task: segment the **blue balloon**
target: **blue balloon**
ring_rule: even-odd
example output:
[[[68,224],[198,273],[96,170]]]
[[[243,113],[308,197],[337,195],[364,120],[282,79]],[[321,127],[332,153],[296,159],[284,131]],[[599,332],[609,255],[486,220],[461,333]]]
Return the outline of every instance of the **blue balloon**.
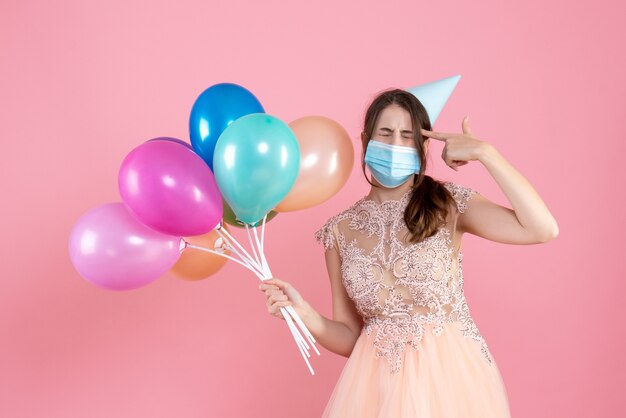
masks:
[[[189,121],[190,141],[195,152],[213,169],[213,159],[215,146],[222,132],[234,121],[243,116],[254,113],[264,113],[264,109],[259,101],[250,91],[239,85],[230,83],[220,83],[212,86],[203,91],[196,100],[192,108]]]
[[[296,136],[288,125],[276,117],[262,113],[258,113],[241,117],[224,130],[217,143],[214,154],[213,168],[216,181],[223,197],[231,208],[239,221],[251,225],[255,224],[280,203],[289,192],[297,179],[300,166],[300,148]]]

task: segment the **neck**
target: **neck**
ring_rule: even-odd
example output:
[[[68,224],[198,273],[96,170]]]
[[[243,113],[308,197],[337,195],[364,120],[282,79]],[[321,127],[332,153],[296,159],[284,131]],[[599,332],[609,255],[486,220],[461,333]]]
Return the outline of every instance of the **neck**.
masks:
[[[372,186],[368,195],[367,194],[367,198],[379,203],[390,200],[400,200],[404,194],[410,190],[414,183],[414,176],[411,176],[411,178],[401,185],[395,188],[387,188],[381,185],[372,177],[372,181],[377,187]]]

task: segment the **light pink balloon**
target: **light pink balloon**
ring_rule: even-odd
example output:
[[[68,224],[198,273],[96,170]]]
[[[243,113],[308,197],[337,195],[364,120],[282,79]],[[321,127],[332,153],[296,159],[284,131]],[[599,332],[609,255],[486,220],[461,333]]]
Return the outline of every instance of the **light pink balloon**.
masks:
[[[141,223],[129,210],[123,202],[106,204],[90,210],[78,219],[71,232],[69,242],[69,250],[71,261],[78,272],[86,279],[99,286],[112,290],[129,290],[149,284],[167,272],[177,261],[180,255],[181,237],[164,234]]]
[[[211,170],[204,160],[189,147],[182,145],[172,138],[155,138],[160,140],[150,140],[138,146],[127,155],[120,168],[118,181],[119,189],[122,199],[141,222],[163,233],[180,236],[191,236],[204,234],[214,229],[223,216],[223,205],[221,195]]]

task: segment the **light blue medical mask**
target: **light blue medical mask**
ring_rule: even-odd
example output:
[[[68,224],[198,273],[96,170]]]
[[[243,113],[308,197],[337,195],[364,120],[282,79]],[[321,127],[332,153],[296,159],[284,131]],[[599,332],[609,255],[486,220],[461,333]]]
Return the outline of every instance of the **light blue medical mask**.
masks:
[[[395,188],[407,181],[414,174],[419,173],[420,167],[420,161],[417,149],[410,147],[386,144],[375,140],[370,140],[368,144],[364,160],[371,172],[373,177],[383,186],[389,188]]]

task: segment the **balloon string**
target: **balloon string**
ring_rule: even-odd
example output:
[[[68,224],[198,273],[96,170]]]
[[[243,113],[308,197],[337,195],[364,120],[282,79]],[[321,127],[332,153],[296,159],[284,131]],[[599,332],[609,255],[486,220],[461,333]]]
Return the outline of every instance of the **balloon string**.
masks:
[[[260,260],[258,254],[257,256],[257,251],[254,245],[253,244],[250,232],[250,228],[248,224],[246,224],[245,227],[247,234],[249,243],[251,247],[256,261],[259,265],[263,266]]]
[[[265,252],[264,251],[264,244],[265,230],[265,226],[267,218],[267,214],[266,214],[263,219],[261,233],[261,253]]]
[[[286,308],[289,312],[311,344],[318,355],[321,355],[315,346],[315,339],[292,306],[287,306]],[[264,220],[261,236],[262,236],[262,240],[260,242],[257,232],[257,228],[255,227],[252,228],[257,246],[259,247],[261,260],[262,260],[263,266],[266,270],[265,273],[267,277],[272,277],[272,274],[268,264],[263,249],[264,229],[265,222],[265,218]],[[308,351],[308,346],[303,338],[303,341]]]
[[[315,374],[313,369],[307,357],[309,356],[308,351],[303,348],[302,343],[298,338],[302,338],[295,326],[292,320],[287,312],[284,308],[281,308],[281,312],[283,315],[290,329],[302,356],[306,363],[312,375]]]
[[[212,250],[211,249],[191,244],[185,241],[186,243],[186,248],[190,248],[199,250],[211,253],[228,259],[237,263],[250,270],[258,276],[260,275],[258,271],[254,268],[244,261],[243,262],[235,258],[225,254],[218,251]]]
[[[224,228],[221,227],[214,230],[225,240],[229,240],[235,244],[241,251],[245,255],[247,260],[256,267],[258,271],[262,272],[261,265],[256,263],[256,262],[250,255],[236,239]],[[233,250],[235,249],[233,246]]]
[[[253,262],[255,261],[251,259],[239,252],[236,247],[233,247],[232,243],[225,237],[223,238],[233,252],[238,255],[241,260],[245,263],[249,265],[252,270],[256,273],[259,278],[263,277],[263,272],[258,265]]]
[[[256,227],[252,227],[255,240],[256,243],[259,248],[262,266],[263,266],[265,273],[268,277],[272,277],[272,274],[266,259],[261,242],[259,240]]]
[[[245,256],[239,251],[238,251],[236,247],[233,247],[231,240],[225,236],[220,234],[220,236],[228,247],[231,250],[245,263],[256,270],[256,271],[260,273],[260,270],[259,270],[257,265],[255,265],[254,260],[252,260]],[[219,235],[219,230],[218,233]]]
[[[315,339],[301,319],[293,307],[294,306],[288,305],[287,309],[291,314],[294,319],[302,331],[306,335],[317,355],[320,355],[320,353],[317,349],[315,345],[316,341]]]
[[[239,242],[224,228],[219,228],[215,231],[226,241],[229,241],[234,243],[245,256],[241,257],[246,259],[256,267],[258,271],[262,271],[260,264],[256,263],[256,262]]]
[[[187,247],[204,251],[229,259],[241,265],[251,271],[262,281],[272,277],[271,271],[264,253],[264,229],[266,220],[264,216],[260,241],[255,227],[252,227],[254,238],[254,243],[249,230],[250,228],[246,225],[249,241],[255,258],[254,260],[245,249],[226,229],[219,226],[215,230],[225,242],[231,251],[238,256],[240,260],[217,251],[191,244],[185,241],[185,249]],[[316,353],[320,355],[319,351],[315,346],[315,340],[293,307],[292,305],[285,307],[281,307],[280,311],[285,319],[296,344],[311,374],[314,375],[314,371],[308,359],[310,356],[309,351],[311,345]],[[307,344],[307,338],[311,344]]]
[[[314,376],[314,372],[308,360],[310,357],[309,351],[311,346],[318,356],[320,353],[315,344],[315,340],[310,332],[293,307],[292,305],[286,307],[281,307],[280,310],[287,322],[300,351],[311,372]],[[264,230],[266,218],[264,217],[261,229],[261,241],[259,238],[256,227],[252,227],[255,242],[258,248],[263,268],[265,269],[265,274],[268,278],[273,276],[269,267],[264,251]],[[307,340],[311,343],[307,345]]]

